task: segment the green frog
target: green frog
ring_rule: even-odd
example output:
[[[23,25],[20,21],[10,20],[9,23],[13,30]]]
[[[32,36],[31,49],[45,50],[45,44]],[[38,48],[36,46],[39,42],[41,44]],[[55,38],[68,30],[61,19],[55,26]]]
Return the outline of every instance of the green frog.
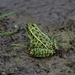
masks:
[[[26,26],[26,30],[28,34],[29,39],[30,37],[30,42],[29,53],[31,56],[38,57],[47,57],[54,54],[56,49],[57,51],[58,49],[57,40],[53,37],[51,37],[51,38],[44,34],[38,27],[34,22],[34,24],[32,23],[27,23]]]

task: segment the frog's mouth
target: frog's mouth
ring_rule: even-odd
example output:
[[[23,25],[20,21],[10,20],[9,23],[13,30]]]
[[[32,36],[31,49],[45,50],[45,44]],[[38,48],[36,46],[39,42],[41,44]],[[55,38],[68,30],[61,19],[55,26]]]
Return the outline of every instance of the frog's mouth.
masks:
[[[30,23],[26,23],[26,30],[29,31],[29,26],[32,24]]]

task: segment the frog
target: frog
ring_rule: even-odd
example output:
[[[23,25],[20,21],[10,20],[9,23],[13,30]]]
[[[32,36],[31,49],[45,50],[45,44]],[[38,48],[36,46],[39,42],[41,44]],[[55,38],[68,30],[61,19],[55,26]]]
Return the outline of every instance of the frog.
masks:
[[[37,25],[38,24],[32,23],[26,23],[26,31],[30,40],[30,44],[28,49],[29,51],[30,56],[37,57],[42,57],[40,58],[47,57],[48,57],[54,54],[57,49],[58,51],[58,45],[57,41],[55,37],[50,37],[48,36],[40,29],[39,28]]]

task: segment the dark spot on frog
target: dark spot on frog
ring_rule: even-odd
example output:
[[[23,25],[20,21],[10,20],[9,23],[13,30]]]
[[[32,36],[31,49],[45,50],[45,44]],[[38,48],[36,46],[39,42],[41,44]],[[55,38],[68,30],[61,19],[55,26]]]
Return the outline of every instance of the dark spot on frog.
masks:
[[[33,23],[32,25],[34,27],[35,27]]]

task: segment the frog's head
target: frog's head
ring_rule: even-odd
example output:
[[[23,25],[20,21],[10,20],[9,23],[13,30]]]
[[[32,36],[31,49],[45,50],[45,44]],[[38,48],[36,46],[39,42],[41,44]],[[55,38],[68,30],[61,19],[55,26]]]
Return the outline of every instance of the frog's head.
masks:
[[[26,23],[26,27],[29,28],[35,27],[38,26],[34,23]]]

